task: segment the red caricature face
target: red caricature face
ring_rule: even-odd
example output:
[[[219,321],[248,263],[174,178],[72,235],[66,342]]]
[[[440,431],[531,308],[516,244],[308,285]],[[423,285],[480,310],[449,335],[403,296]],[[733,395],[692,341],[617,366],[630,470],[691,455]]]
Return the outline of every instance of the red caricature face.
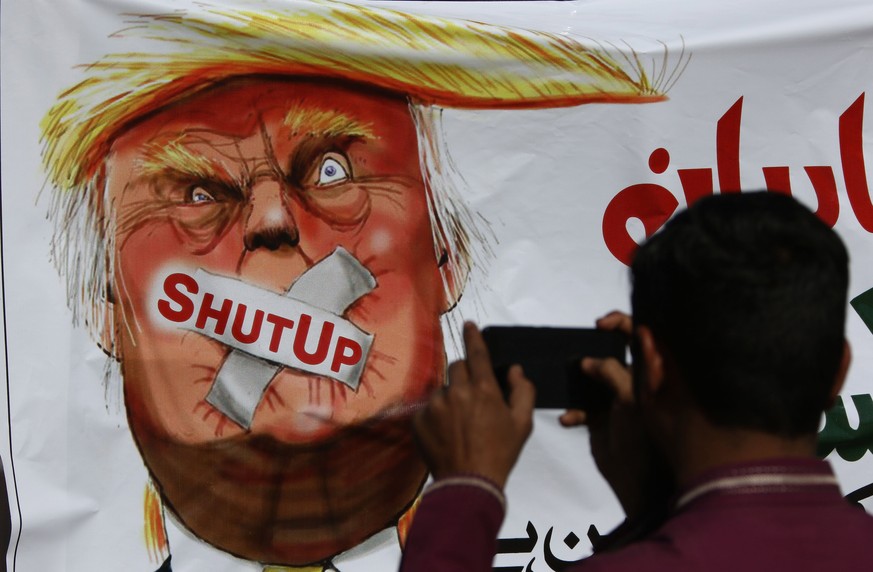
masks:
[[[122,361],[126,404],[133,434],[169,508],[199,537],[231,553],[266,563],[301,564],[320,561],[351,547],[393,522],[412,502],[426,473],[414,450],[404,406],[421,400],[443,380],[445,361],[439,318],[448,306],[438,263],[419,163],[416,134],[406,99],[359,86],[315,81],[248,78],[222,84],[167,107],[129,128],[114,142],[107,165],[107,180],[115,227],[114,291],[117,353]],[[328,312],[319,330],[313,324],[296,347],[293,342],[307,319],[275,310],[303,274],[319,266],[339,248],[376,283]],[[251,420],[248,428],[206,399],[232,356],[252,357],[247,345],[215,333],[218,329],[245,341],[257,336],[267,352],[282,345],[330,368],[359,363],[355,383],[284,358],[257,357],[255,376],[269,381],[263,393],[251,388],[246,367],[232,371],[237,390],[249,393]],[[304,298],[344,289],[343,274],[324,272],[306,290]],[[341,328],[359,333],[358,342],[340,340]],[[201,329],[180,324],[184,316],[201,323]],[[203,285],[203,276],[217,277],[220,286]]]

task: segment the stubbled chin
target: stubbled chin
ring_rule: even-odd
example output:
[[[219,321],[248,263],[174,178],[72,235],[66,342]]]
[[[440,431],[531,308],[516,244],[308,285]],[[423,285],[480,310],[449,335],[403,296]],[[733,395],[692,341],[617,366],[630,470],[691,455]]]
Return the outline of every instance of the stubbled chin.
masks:
[[[134,426],[143,457],[157,482],[167,505],[178,517],[180,521],[200,538],[223,550],[250,560],[289,565],[301,565],[323,560],[355,546],[371,535],[393,524],[414,500],[427,474],[413,443],[408,417],[398,416],[343,428],[332,437],[317,443],[298,445],[283,443],[272,437],[247,435],[196,445],[158,438]]]

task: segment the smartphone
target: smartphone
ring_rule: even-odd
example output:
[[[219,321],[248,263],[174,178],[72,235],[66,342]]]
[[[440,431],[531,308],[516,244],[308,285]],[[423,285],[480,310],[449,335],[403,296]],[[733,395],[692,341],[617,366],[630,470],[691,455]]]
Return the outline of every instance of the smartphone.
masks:
[[[535,385],[537,392],[536,407],[542,409],[580,409],[590,412],[602,411],[611,406],[612,392],[608,386],[585,375],[579,366],[582,357],[613,358],[626,365],[627,338],[619,332],[585,328],[562,328],[519,326],[489,326],[482,331],[498,381],[506,396],[508,393],[507,372],[514,363],[521,365],[527,378]]]

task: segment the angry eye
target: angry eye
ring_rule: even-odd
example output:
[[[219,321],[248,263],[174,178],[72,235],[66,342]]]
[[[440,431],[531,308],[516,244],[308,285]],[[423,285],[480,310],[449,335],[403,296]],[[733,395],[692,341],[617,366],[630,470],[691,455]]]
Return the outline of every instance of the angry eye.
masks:
[[[317,185],[322,186],[344,181],[350,179],[350,170],[347,159],[338,153],[328,153],[323,156],[316,180]]]
[[[188,202],[194,204],[215,202],[215,196],[201,186],[194,186],[189,191]]]

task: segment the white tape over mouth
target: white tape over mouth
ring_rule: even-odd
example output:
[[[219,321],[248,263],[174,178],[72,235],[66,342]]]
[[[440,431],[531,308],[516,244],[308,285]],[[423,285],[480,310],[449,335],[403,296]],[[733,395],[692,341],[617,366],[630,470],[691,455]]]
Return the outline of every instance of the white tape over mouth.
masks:
[[[341,315],[350,305],[376,287],[375,278],[355,257],[339,246],[333,253],[311,267],[299,277],[283,296],[232,278],[220,276],[198,269],[193,277],[177,274],[169,275],[164,284],[164,293],[173,301],[158,300],[159,313],[179,328],[203,334],[232,348],[217,374],[205,400],[244,429],[250,429],[255,411],[272,379],[284,367],[334,379],[354,390],[358,388],[373,338]],[[191,304],[200,310],[187,312]],[[182,293],[180,287],[188,289],[188,295]]]

